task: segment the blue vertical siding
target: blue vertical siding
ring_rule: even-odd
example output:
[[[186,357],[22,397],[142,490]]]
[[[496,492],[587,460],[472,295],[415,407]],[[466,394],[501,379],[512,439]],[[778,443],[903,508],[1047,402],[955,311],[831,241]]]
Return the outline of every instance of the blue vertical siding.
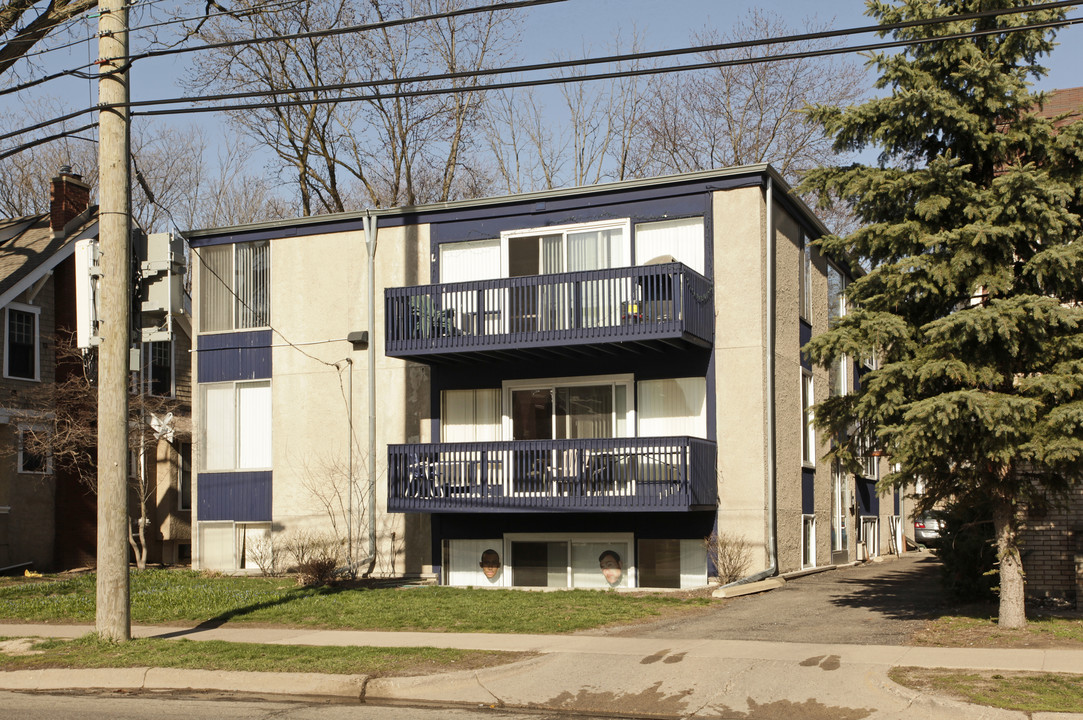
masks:
[[[197,477],[197,517],[199,521],[269,522],[272,518],[271,490],[272,486],[272,471],[243,472],[199,473]]]
[[[247,380],[266,379],[271,377],[271,354],[272,330],[259,330],[258,331],[225,333],[199,336],[197,341],[198,361],[198,382],[202,383]]]

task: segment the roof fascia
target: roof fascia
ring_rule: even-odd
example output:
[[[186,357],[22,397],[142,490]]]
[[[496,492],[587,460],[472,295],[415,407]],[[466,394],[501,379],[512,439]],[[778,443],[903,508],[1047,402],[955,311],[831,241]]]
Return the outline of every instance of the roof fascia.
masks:
[[[80,233],[70,238],[61,249],[45,260],[20,281],[14,285],[6,292],[0,295],[0,308],[4,307],[32,286],[47,273],[51,271],[74,252],[75,241],[83,239],[96,237],[98,233],[98,223],[96,219],[92,224],[88,226]]]

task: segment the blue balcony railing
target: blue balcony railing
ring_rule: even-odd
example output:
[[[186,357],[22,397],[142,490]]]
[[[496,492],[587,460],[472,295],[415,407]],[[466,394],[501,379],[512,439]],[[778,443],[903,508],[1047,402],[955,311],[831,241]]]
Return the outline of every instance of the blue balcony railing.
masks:
[[[395,357],[493,351],[535,347],[672,339],[680,339],[707,347],[714,338],[712,282],[678,262],[658,265],[386,289],[386,354]]]
[[[586,511],[605,512],[682,511],[716,505],[716,444],[702,439],[686,437],[631,438],[413,444],[388,446],[388,510],[395,512]]]

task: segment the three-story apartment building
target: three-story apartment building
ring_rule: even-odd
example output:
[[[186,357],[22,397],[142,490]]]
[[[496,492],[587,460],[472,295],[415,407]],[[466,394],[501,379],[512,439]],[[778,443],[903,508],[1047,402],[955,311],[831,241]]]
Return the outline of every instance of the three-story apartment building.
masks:
[[[546,192],[197,231],[189,235],[196,267],[196,562],[206,569],[249,570],[269,535],[334,530],[375,574],[432,574],[447,584],[548,587],[685,587],[705,585],[709,571],[704,539],[720,531],[750,543],[750,571],[789,571],[847,560],[892,544],[880,516],[898,516],[898,506],[869,494],[870,484],[832,472],[820,458],[827,445],[812,429],[811,405],[832,389],[857,381],[857,362],[833,374],[810,366],[799,350],[842,306],[837,294],[847,275],[809,245],[825,229],[770,166],[762,165]]]

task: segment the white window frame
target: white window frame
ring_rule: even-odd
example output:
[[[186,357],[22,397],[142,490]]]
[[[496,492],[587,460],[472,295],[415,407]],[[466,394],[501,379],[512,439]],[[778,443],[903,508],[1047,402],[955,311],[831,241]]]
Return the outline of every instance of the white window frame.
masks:
[[[47,452],[44,458],[44,470],[29,470],[25,469],[25,457],[23,447],[24,442],[23,439],[24,433],[33,429],[30,425],[19,425],[17,428],[17,434],[16,438],[17,446],[17,460],[16,469],[19,474],[47,476],[53,474],[53,461],[52,454]]]
[[[509,248],[511,240],[526,237],[561,234],[563,237],[561,250],[563,254],[562,260],[563,267],[567,269],[567,234],[574,233],[618,229],[622,230],[627,260],[630,266],[632,261],[631,244],[631,222],[629,218],[601,221],[575,224],[511,230],[501,232],[500,240],[501,248],[501,277],[510,277],[510,267]]]
[[[272,302],[271,284],[272,280],[272,244],[268,241],[260,241],[256,240],[207,246],[208,247],[196,249],[196,254],[199,259],[200,309],[196,319],[199,324],[199,334],[206,335],[263,330],[271,328]],[[237,289],[236,271],[237,267],[237,253],[239,247],[257,243],[267,243],[267,288],[266,325],[238,328],[237,305],[240,299]],[[231,299],[229,327],[215,330],[206,330],[203,326],[203,313],[202,302],[203,284],[209,277],[217,281],[228,281],[227,292]],[[220,248],[226,244],[231,250],[229,278],[218,278],[206,268],[202,255],[203,249]]]
[[[226,468],[211,468],[207,466],[207,453],[206,446],[200,454],[200,472],[213,473],[244,472],[263,471],[272,469],[272,463],[258,467],[240,467],[240,447],[242,431],[239,404],[240,390],[245,386],[265,385],[272,393],[271,399],[273,404],[273,386],[270,379],[232,381],[200,384],[200,424],[205,437],[207,430],[206,414],[207,410],[205,393],[208,388],[221,387],[233,387],[233,460],[232,467]],[[268,433],[272,432],[272,426],[268,422]],[[271,440],[267,439],[268,445],[272,448]]]
[[[253,561],[252,566],[248,566],[248,556],[241,554],[241,533],[250,528],[256,531],[265,529],[270,536],[273,532],[272,523],[268,521],[244,522],[245,521],[203,521],[198,523],[197,535],[202,545],[203,531],[217,529],[229,529],[232,540],[232,566],[223,570],[240,574],[260,574],[262,569]],[[199,559],[200,568],[204,566],[202,554],[202,549],[200,549],[201,555]]]
[[[802,466],[810,468],[815,467],[816,459],[816,437],[814,425],[814,416],[812,408],[815,402],[813,375],[810,371],[802,368],[800,377],[801,427],[801,433],[802,441],[801,450]]]
[[[816,516],[813,514],[803,514],[801,517],[801,569],[812,568],[817,566],[816,552]],[[805,529],[811,524],[811,545],[808,544],[808,534]]]
[[[847,550],[849,542],[849,537],[846,526],[849,514],[849,495],[846,481],[846,477],[837,461],[832,464],[832,552],[838,552]]]
[[[878,481],[880,476],[879,469],[879,457],[873,455],[869,449],[869,443],[867,439],[863,437],[859,441],[860,456],[862,467],[862,477],[866,479]]]
[[[616,401],[611,416],[611,426],[613,430],[613,437],[634,437],[637,427],[635,405],[635,383],[633,374],[620,374],[618,375],[583,376],[506,380],[502,384],[502,438],[509,439],[513,438],[512,393],[516,390],[541,389],[550,389],[554,391],[558,387],[566,387],[600,385],[624,385],[626,389],[626,435],[617,435]],[[552,419],[554,436],[556,416],[554,412]]]
[[[41,307],[13,302],[5,306],[4,317],[4,378],[33,382],[40,382],[41,376],[41,345],[40,341],[41,335]],[[34,359],[34,376],[29,378],[11,375],[9,370],[11,357],[10,344],[10,314],[12,310],[30,313],[34,319],[33,345]]]

